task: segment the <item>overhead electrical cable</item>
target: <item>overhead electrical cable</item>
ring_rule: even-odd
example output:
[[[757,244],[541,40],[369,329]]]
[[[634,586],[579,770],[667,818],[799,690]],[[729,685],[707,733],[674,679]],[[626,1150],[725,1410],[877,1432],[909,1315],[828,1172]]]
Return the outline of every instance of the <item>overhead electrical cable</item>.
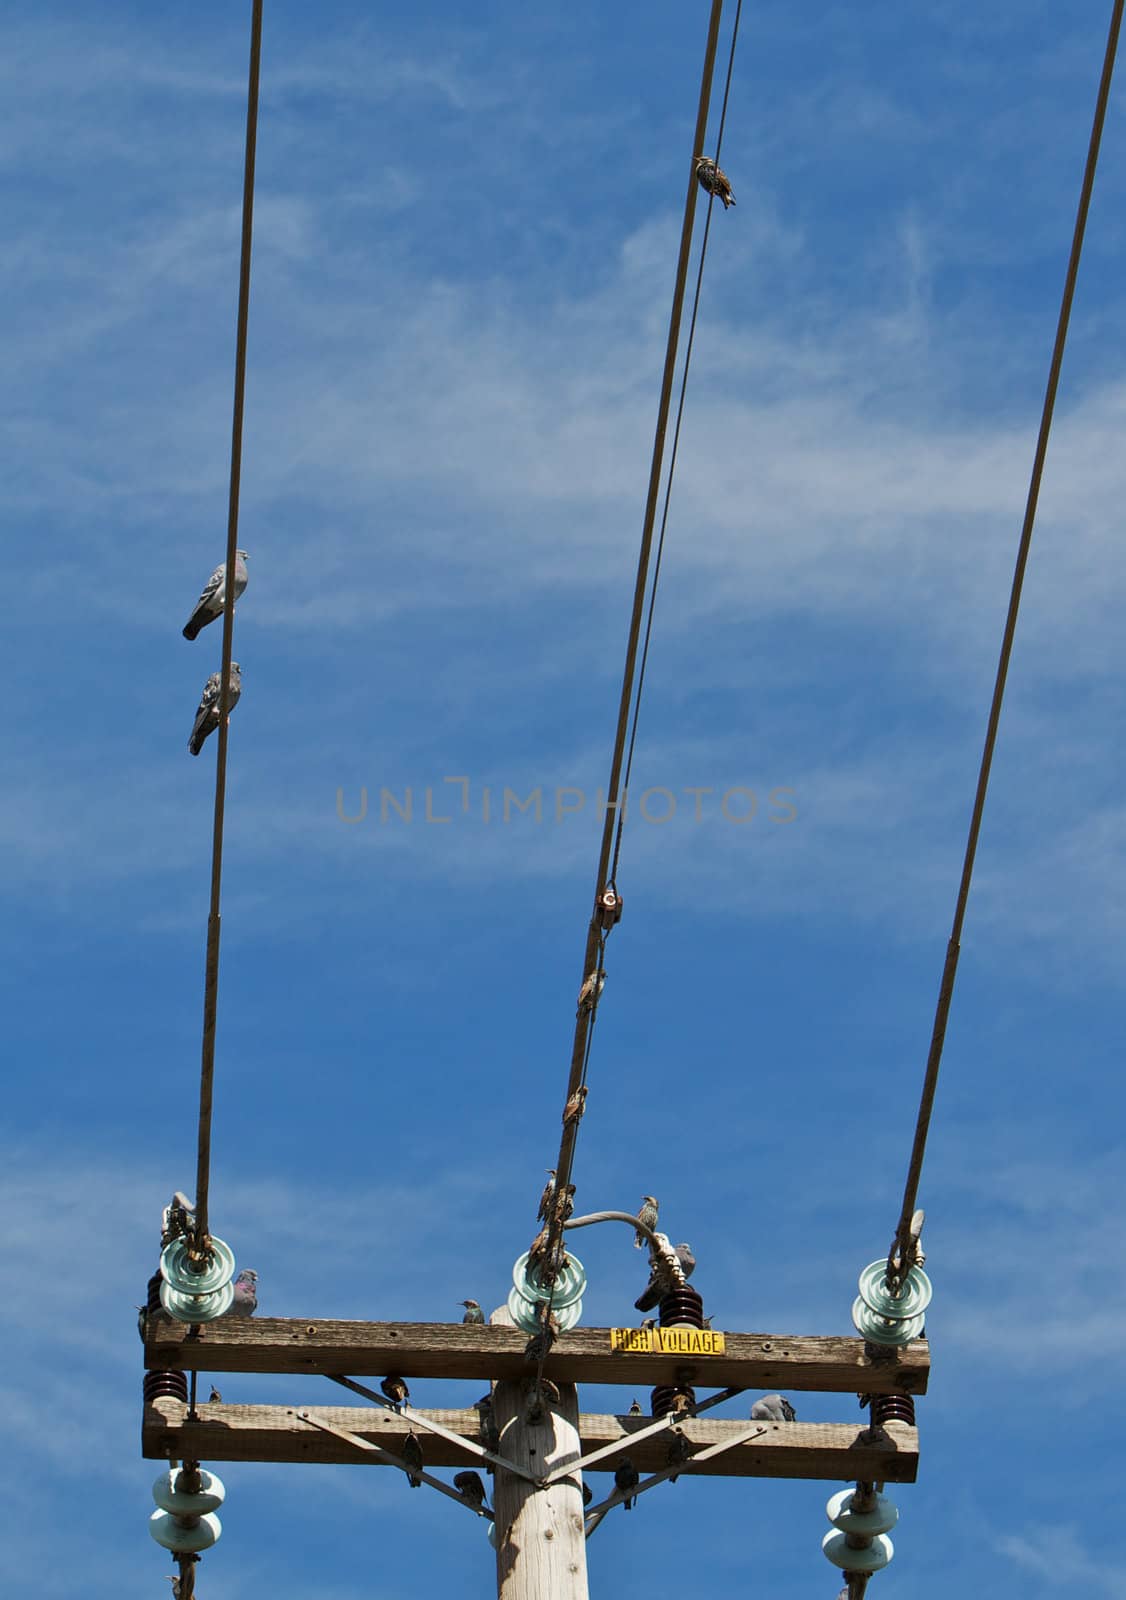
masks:
[[[233,644],[233,622],[243,427],[257,125],[263,0],[253,0],[251,30],[234,394],[224,609],[210,899],[207,935],[193,1254],[197,1259],[206,1256],[208,1244],[208,1208],[220,935],[220,900],[228,736],[229,684]]]
[[[1114,1],[1074,229],[1012,585],[951,932],[942,975],[900,1217],[888,1264],[888,1280],[899,1281],[915,1260],[917,1245],[912,1226],[960,949],[961,938],[1034,523],[1108,101],[1125,0]]]

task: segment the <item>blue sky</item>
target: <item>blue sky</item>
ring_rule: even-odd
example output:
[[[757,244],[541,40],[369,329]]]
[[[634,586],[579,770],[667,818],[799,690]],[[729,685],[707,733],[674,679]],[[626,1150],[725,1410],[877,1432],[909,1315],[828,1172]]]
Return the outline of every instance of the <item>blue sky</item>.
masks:
[[[211,1224],[258,1273],[264,1313],[452,1321],[464,1296],[500,1302],[555,1150],[641,521],[707,6],[387,7],[266,1],[241,532],[252,572],[234,632],[244,694],[232,721]],[[692,1241],[716,1327],[844,1334],[860,1268],[886,1250],[897,1215],[1110,11],[1108,5],[745,6],[723,154],[739,203],[715,217],[634,778],[679,797],[668,824],[630,819],[576,1173],[579,1209],[635,1206],[654,1191],[671,1234]],[[249,5],[160,12],[124,0],[107,9],[52,3],[9,22],[3,59],[5,525],[19,592],[7,615],[9,697],[3,801],[8,1133],[0,1194],[9,1246],[4,1565],[16,1592],[145,1600],[170,1568],[146,1532],[154,1465],[139,1459],[140,1363],[134,1328],[167,1195],[192,1186],[214,755],[184,748],[219,630],[185,644],[179,629],[224,547]],[[1111,102],[924,1177],[934,1367],[917,1484],[898,1491],[897,1556],[871,1595],[1126,1598],[1117,1503],[1124,1336],[1120,975],[1126,943],[1121,510],[1126,492],[1126,87]],[[482,1530],[389,1472],[229,1465],[223,1540],[200,1569],[200,1600],[257,1591],[340,1600],[495,1592]],[[825,1596],[839,1585],[819,1550],[830,1483],[681,1482],[606,1522],[590,1543],[592,1593]],[[623,1229],[584,1232],[588,1324],[627,1320],[641,1278]],[[220,1379],[228,1398],[337,1403],[327,1383]],[[545,791],[545,817],[499,817],[504,788]],[[851,1397],[797,1397],[803,1419],[855,1420]],[[379,789],[412,786],[414,820],[379,819]],[[759,796],[748,824],[726,821],[719,797],[737,787]],[[420,1404],[467,1404],[480,1386],[418,1386]],[[582,812],[554,821],[557,788],[586,794]],[[588,1390],[586,1410],[624,1408],[631,1395]],[[771,790],[789,790],[794,820],[774,821]]]

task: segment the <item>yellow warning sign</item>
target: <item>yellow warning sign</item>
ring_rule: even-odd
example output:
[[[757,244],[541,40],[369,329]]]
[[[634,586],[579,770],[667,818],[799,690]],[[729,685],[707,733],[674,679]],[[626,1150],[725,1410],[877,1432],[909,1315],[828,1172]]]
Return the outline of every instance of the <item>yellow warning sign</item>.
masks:
[[[611,1349],[625,1353],[656,1353],[698,1356],[720,1355],[725,1353],[725,1337],[722,1332],[683,1327],[649,1329],[633,1328],[610,1328]]]

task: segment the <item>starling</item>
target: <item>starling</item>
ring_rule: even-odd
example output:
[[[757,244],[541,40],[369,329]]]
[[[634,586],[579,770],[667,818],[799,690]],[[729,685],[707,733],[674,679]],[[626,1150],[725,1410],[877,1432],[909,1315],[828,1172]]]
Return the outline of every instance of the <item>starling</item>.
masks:
[[[588,1091],[587,1086],[581,1085],[570,1097],[566,1103],[563,1115],[563,1123],[565,1127],[580,1120],[584,1111],[586,1098]]]
[[[189,640],[194,640],[202,629],[222,615],[225,602],[225,583],[226,565],[224,561],[211,575],[188,622],[183,629],[183,636]],[[236,553],[235,580],[235,601],[241,596],[247,585],[248,576],[246,566],[247,552],[239,549]]]
[[[658,1218],[658,1202],[656,1198],[650,1195],[643,1195],[643,1201],[642,1206],[637,1215],[637,1220],[651,1230],[655,1230]],[[638,1230],[634,1242],[636,1248],[641,1248],[649,1242],[646,1235]]]
[[[466,1500],[479,1509],[484,1506],[486,1498],[486,1491],[484,1483],[478,1472],[470,1470],[465,1470],[457,1473],[453,1480],[453,1485]]]
[[[792,1422],[796,1420],[796,1412],[788,1399],[780,1394],[774,1392],[753,1403],[750,1414],[750,1419],[761,1421]]]
[[[222,1395],[218,1388],[212,1384],[209,1395],[209,1403],[217,1404],[222,1403],[223,1399]]]
[[[555,1210],[557,1218],[561,1224],[565,1222],[572,1216],[574,1209],[574,1197],[576,1186],[568,1183],[560,1192],[555,1202]]]
[[[475,1403],[475,1408],[478,1412],[480,1437],[483,1447],[495,1454],[499,1451],[500,1437],[495,1418],[492,1396],[488,1394]]]
[[[596,969],[587,974],[579,991],[577,1005],[577,1016],[587,1015],[592,1012],[604,988],[606,975],[604,970]]]
[[[677,1467],[690,1458],[692,1452],[687,1439],[679,1430],[674,1429],[670,1439],[667,1456],[667,1465],[671,1467]],[[675,1471],[670,1474],[670,1481],[675,1482],[680,1474]]]
[[[642,1294],[635,1302],[635,1309],[646,1312],[655,1308],[666,1291],[659,1270],[653,1269],[649,1282]],[[695,1268],[696,1262],[690,1246],[686,1243],[675,1245],[675,1253],[680,1264],[686,1280],[690,1278]]]
[[[639,1475],[632,1462],[628,1456],[623,1456],[615,1472],[615,1485],[619,1492],[625,1497],[623,1502],[626,1510],[631,1509],[634,1503],[634,1498],[630,1493],[637,1485],[639,1481]]]
[[[725,210],[736,203],[729,179],[711,158],[699,155],[695,160],[696,176],[702,188],[709,194],[721,199]]]
[[[470,1298],[459,1303],[465,1307],[465,1313],[461,1322],[466,1325],[484,1325],[485,1321],[484,1314],[478,1302]]]
[[[679,1418],[695,1416],[695,1404],[693,1395],[690,1391],[678,1388],[673,1396],[672,1405],[672,1413]]]
[[[549,1227],[544,1227],[536,1237],[531,1246],[528,1253],[528,1267],[538,1265],[545,1259],[549,1240]]]
[[[257,1307],[256,1287],[259,1275],[252,1269],[245,1269],[237,1275],[234,1285],[234,1298],[231,1306],[224,1316],[229,1317],[249,1317],[253,1315]]]
[[[548,1173],[548,1181],[545,1185],[542,1193],[537,1214],[537,1221],[547,1221],[555,1190],[556,1169],[546,1169]]]
[[[642,1330],[646,1330],[654,1328],[656,1324],[656,1319],[652,1317],[644,1317],[639,1325]]]
[[[409,1469],[407,1476],[410,1487],[419,1487],[423,1480],[415,1474],[422,1469],[424,1464],[421,1446],[416,1436],[411,1430],[404,1441],[402,1448],[402,1458]]]
[[[635,1416],[639,1416],[643,1414],[641,1405],[636,1398],[633,1400],[629,1409],[628,1415]]]
[[[582,1484],[582,1495],[584,1508],[589,1506],[593,1499],[593,1492],[588,1484],[584,1481]]]
[[[202,694],[188,747],[191,754],[198,756],[207,737],[219,727],[220,673],[215,671],[208,679]],[[230,669],[228,711],[233,710],[241,695],[241,677],[239,663],[232,661]]]
[[[400,1411],[402,1404],[410,1400],[409,1389],[402,1378],[396,1375],[389,1375],[382,1380],[380,1386],[382,1392],[393,1404],[396,1411]]]

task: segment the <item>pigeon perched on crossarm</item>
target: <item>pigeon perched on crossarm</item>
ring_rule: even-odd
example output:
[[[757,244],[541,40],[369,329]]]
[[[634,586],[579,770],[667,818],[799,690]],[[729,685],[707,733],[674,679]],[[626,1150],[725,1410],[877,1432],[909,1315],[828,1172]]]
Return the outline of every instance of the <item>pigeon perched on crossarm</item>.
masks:
[[[215,569],[204,588],[193,612],[183,630],[183,636],[189,640],[194,640],[202,629],[222,616],[225,602],[225,586],[226,564],[224,561]],[[246,565],[247,552],[239,549],[236,554],[234,595],[237,602],[247,586],[248,577]]]
[[[396,1375],[389,1375],[382,1380],[380,1384],[381,1391],[394,1405],[397,1411],[401,1408],[402,1404],[408,1402],[410,1398],[409,1390],[403,1379]]]
[[[486,1492],[484,1483],[479,1473],[471,1470],[464,1470],[456,1474],[453,1480],[453,1485],[464,1498],[478,1508],[483,1508],[486,1498]]]
[[[623,1503],[626,1510],[630,1510],[634,1503],[634,1499],[629,1492],[636,1487],[639,1482],[639,1474],[628,1456],[623,1456],[615,1472],[615,1485],[619,1492],[625,1497]]]
[[[641,1208],[637,1215],[637,1220],[650,1230],[655,1230],[658,1218],[658,1202],[656,1198],[650,1195],[643,1195]],[[641,1248],[649,1243],[647,1236],[639,1230],[636,1234],[634,1243],[636,1248]]]
[[[238,1273],[234,1285],[234,1300],[227,1315],[234,1317],[251,1317],[257,1309],[257,1291],[258,1273],[252,1269],[244,1269]]]
[[[219,672],[214,672],[208,679],[201,697],[188,747],[191,754],[198,756],[207,737],[219,727],[220,688],[221,677]],[[237,703],[241,694],[241,672],[238,662],[231,661],[228,692],[228,715]]]
[[[753,1404],[750,1413],[750,1420],[784,1422],[792,1422],[796,1420],[796,1413],[788,1398],[776,1393],[764,1397]]]
[[[725,210],[736,203],[730,182],[727,177],[711,158],[702,155],[695,158],[695,170],[700,186],[708,193],[722,200]]]
[[[462,1319],[463,1325],[483,1325],[485,1321],[484,1313],[479,1303],[470,1298],[459,1303],[465,1307],[465,1313]]]

